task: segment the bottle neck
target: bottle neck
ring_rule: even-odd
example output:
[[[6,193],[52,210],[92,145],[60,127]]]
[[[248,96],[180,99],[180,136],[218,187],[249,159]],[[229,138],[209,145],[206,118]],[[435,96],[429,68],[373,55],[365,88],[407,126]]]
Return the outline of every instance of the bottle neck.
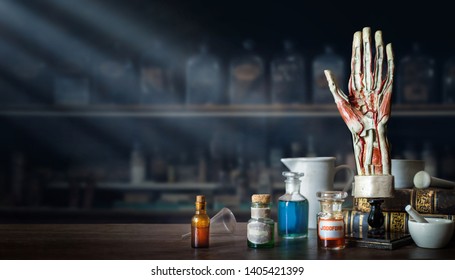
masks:
[[[196,202],[196,214],[206,214],[206,203],[200,203]]]
[[[288,178],[285,182],[286,193],[290,194],[295,193],[300,191],[300,180],[296,180],[291,178]]]

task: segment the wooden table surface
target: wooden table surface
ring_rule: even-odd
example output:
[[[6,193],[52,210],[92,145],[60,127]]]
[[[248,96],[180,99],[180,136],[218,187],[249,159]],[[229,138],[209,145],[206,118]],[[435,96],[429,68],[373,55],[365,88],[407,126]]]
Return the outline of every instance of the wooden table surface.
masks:
[[[422,259],[455,259],[455,243],[453,239],[447,248],[439,249],[422,249],[412,244],[392,250],[374,249],[350,247],[337,251],[330,251],[318,249],[315,230],[310,230],[308,239],[296,241],[287,241],[276,238],[276,246],[271,249],[252,249],[247,247],[246,236],[246,223],[239,223],[235,234],[227,236],[211,236],[210,248],[204,249],[195,249],[191,248],[189,239],[183,241],[180,235],[189,230],[189,224],[0,224],[0,259],[17,260],[62,260],[118,260],[175,260],[212,259],[216,260],[269,259],[304,259],[308,260],[327,259],[367,260]]]

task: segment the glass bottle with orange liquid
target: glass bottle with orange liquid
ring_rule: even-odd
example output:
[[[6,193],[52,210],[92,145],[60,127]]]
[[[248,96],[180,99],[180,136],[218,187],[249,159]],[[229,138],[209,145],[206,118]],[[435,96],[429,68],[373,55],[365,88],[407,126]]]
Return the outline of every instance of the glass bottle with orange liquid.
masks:
[[[195,214],[192,218],[191,223],[191,246],[194,248],[209,248],[209,239],[210,219],[206,212],[206,201],[204,195],[197,195],[196,198],[196,204],[195,202],[196,209]]]
[[[317,196],[320,202],[321,210],[318,214],[317,224],[318,244],[320,248],[332,250],[336,250],[345,248],[345,225],[342,212],[342,205],[348,193],[341,191],[325,191],[323,192],[318,192]]]

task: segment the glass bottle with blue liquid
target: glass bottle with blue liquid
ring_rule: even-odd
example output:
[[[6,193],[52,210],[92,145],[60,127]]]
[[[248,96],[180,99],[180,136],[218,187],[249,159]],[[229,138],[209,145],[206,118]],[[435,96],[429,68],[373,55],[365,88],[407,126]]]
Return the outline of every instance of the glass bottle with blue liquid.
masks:
[[[308,235],[308,208],[309,206],[308,201],[304,196],[299,193],[301,180],[299,179],[305,174],[287,171],[286,171],[282,173],[285,178],[286,193],[278,199],[278,220],[277,224],[278,228],[278,234],[281,238],[290,239],[306,238]]]

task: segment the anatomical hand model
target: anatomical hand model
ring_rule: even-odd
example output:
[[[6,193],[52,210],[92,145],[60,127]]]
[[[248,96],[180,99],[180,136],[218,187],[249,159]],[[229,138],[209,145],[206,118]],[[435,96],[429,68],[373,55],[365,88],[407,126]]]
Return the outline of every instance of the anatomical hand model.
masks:
[[[393,54],[391,44],[387,44],[386,49],[387,68],[383,70],[384,60],[384,45],[381,31],[375,31],[375,46],[374,55],[372,51],[370,28],[366,27],[361,31],[357,31],[354,35],[352,48],[351,69],[351,75],[349,81],[349,93],[347,97],[338,86],[330,70],[324,71],[331,91],[339,111],[342,117],[352,134],[357,171],[358,175],[374,175],[391,174],[390,150],[386,132],[391,110],[391,99],[394,67]]]

